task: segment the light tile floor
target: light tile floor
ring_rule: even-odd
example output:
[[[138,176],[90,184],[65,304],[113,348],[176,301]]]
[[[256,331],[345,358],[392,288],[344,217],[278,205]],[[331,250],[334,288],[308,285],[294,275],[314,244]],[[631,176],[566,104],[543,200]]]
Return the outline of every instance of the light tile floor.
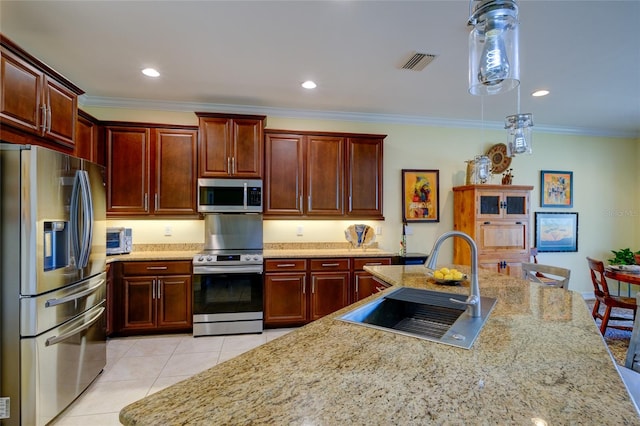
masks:
[[[83,394],[51,424],[58,426],[74,425],[111,426],[121,425],[118,419],[120,409],[135,401],[263,344],[289,332],[294,329],[265,330],[262,334],[200,337],[196,338],[187,334],[116,338],[107,340],[107,365],[102,373]]]

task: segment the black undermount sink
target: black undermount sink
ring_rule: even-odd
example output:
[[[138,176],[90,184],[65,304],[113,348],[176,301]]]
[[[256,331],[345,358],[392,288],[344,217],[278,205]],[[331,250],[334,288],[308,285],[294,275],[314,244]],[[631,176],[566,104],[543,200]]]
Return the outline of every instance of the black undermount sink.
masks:
[[[343,321],[387,331],[463,348],[470,349],[487,319],[497,300],[493,298],[481,297],[481,317],[474,318],[459,304],[449,300],[466,301],[465,295],[426,290],[406,287],[402,287],[369,303],[352,310],[338,318]]]

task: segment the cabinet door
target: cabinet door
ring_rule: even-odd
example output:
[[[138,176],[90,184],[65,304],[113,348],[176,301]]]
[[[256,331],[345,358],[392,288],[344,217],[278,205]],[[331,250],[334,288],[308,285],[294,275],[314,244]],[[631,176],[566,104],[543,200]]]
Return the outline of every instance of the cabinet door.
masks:
[[[483,254],[507,252],[512,255],[520,254],[525,255],[529,253],[528,234],[528,223],[523,221],[511,221],[497,220],[495,221],[484,221],[478,222],[475,240],[479,251]]]
[[[344,138],[327,136],[307,136],[307,143],[306,168],[307,172],[306,193],[305,207],[308,216],[341,216],[344,212],[343,204],[344,194]]]
[[[231,167],[231,173],[233,177],[254,178],[262,178],[263,174],[263,131],[264,121],[259,119],[248,119],[234,119],[232,122],[232,131],[233,139]]]
[[[156,295],[157,311],[157,328],[188,328],[192,326],[192,311],[191,296],[192,288],[190,275],[158,276]]]
[[[334,312],[348,305],[349,281],[350,272],[311,272],[311,283],[310,320],[316,320]]]
[[[97,163],[99,162],[98,153],[98,125],[87,116],[82,115],[85,113],[79,113],[77,118],[76,129],[75,156],[81,158]]]
[[[494,218],[528,218],[529,210],[529,197],[528,193],[516,192],[499,192],[483,191],[477,194],[478,218],[483,218],[487,219]]]
[[[376,138],[348,138],[347,143],[347,188],[346,213],[349,216],[368,217],[382,219],[382,188],[383,140]]]
[[[263,202],[264,214],[287,215],[298,216],[303,214],[303,164],[304,160],[303,149],[303,136],[290,134],[267,134],[265,144],[265,196]]]
[[[156,328],[155,315],[155,302],[154,298],[155,294],[156,277],[146,276],[127,277],[125,276],[122,281],[124,296],[123,305],[123,330],[129,330],[152,329]]]
[[[375,293],[379,292],[378,288],[379,286],[378,282],[374,278],[371,274],[363,271],[359,271],[354,273],[354,302],[361,300]]]
[[[45,76],[44,83],[44,100],[47,107],[46,118],[46,125],[44,128],[44,136],[53,139],[62,144],[68,147],[73,148],[75,144],[75,126],[77,118],[77,95],[55,80]]]
[[[40,133],[43,116],[41,99],[44,76],[42,72],[2,48],[0,62],[0,117],[3,121],[33,133]]]
[[[522,262],[518,260],[489,259],[488,259],[479,259],[479,268],[490,271],[504,274],[515,277],[522,278],[522,268],[521,266]]]
[[[149,179],[150,167],[149,163],[150,153],[150,130],[146,128],[107,127],[106,132],[107,164],[107,214],[112,215],[117,214],[142,215],[149,213]]]
[[[516,192],[505,192],[503,205],[504,207],[504,216],[511,219],[520,218],[524,218],[528,219],[529,213],[529,193],[524,194]]]
[[[306,273],[304,272],[282,274],[276,273],[269,273],[265,274],[264,288],[265,290],[264,306],[265,324],[270,325],[303,323],[307,321],[306,282]]]
[[[151,175],[155,178],[154,187],[153,205],[155,214],[197,214],[196,199],[197,131],[193,130],[163,129],[154,129],[154,170]]]
[[[209,117],[209,118],[199,118],[199,136],[200,140],[199,155],[199,177],[228,177],[231,173],[232,142],[231,144],[232,121],[227,118],[219,118]]]

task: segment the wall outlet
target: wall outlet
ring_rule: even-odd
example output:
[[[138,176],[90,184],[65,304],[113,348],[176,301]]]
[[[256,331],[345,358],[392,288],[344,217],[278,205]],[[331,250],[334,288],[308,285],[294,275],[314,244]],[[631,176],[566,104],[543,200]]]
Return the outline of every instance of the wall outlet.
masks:
[[[376,226],[375,230],[375,234],[377,235],[381,235],[382,233],[382,227],[380,226]]]
[[[167,236],[172,236],[172,227],[170,225],[166,225],[164,231],[164,235]]]
[[[303,226],[297,226],[296,231],[296,235],[298,236],[302,236],[303,234]]]
[[[404,230],[405,228],[405,235],[412,235],[413,233],[413,232],[412,228],[408,225],[403,225],[405,226]]]

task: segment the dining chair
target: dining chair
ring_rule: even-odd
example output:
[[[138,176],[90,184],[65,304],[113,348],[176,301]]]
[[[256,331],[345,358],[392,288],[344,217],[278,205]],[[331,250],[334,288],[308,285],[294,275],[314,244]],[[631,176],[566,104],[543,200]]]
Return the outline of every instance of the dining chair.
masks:
[[[633,329],[633,326],[617,325],[608,325],[610,320],[622,321],[635,321],[637,306],[636,299],[628,297],[610,295],[607,281],[604,275],[605,269],[602,261],[587,257],[591,277],[594,288],[595,299],[594,307],[592,313],[594,319],[601,319],[601,323],[600,330],[602,335],[604,335],[608,327],[629,331]],[[627,317],[611,316],[612,308],[619,308],[633,310],[633,320]],[[605,305],[604,314],[600,314],[599,309],[601,303]]]
[[[628,348],[626,356],[625,365],[626,368],[634,370],[640,373],[640,316],[636,316],[634,320],[633,329]],[[636,295],[636,305],[640,304],[640,291]]]
[[[554,266],[535,263],[522,263],[522,277],[529,281],[559,288],[568,289],[568,287],[571,271],[565,268]]]

